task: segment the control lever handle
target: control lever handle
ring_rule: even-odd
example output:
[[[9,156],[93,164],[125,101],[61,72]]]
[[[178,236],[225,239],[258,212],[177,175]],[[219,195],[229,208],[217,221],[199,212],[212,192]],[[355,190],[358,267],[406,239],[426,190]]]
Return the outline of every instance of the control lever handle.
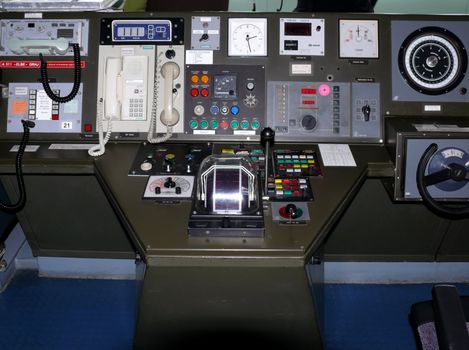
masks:
[[[269,167],[269,162],[270,148],[274,145],[275,141],[275,131],[269,127],[265,127],[261,132],[261,144],[265,149],[265,167],[264,192],[264,196],[267,196],[268,190]]]
[[[362,111],[364,116],[364,121],[367,122],[370,120],[371,110],[370,106],[367,104],[362,107]]]

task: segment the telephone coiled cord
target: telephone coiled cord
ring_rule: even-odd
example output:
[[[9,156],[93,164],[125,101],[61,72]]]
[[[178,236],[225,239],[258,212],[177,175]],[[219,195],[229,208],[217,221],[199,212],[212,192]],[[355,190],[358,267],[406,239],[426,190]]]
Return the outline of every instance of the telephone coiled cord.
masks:
[[[104,114],[103,110],[104,108],[102,98],[98,103],[97,108],[98,114],[97,112],[98,130],[99,144],[92,146],[88,151],[89,156],[97,157],[103,155],[105,152],[105,146],[110,139],[112,131],[112,122],[110,118],[106,118],[108,124],[105,137],[103,134],[103,114]]]
[[[74,99],[77,94],[78,93],[81,81],[81,63],[80,48],[78,43],[71,44],[73,49],[74,57],[74,80],[72,89],[67,96],[59,96],[54,93],[51,88],[49,84],[48,72],[47,67],[47,62],[40,52],[39,56],[41,63],[40,67],[41,77],[41,81],[44,89],[48,97],[53,101],[59,103],[66,103]]]
[[[171,138],[173,129],[172,126],[167,126],[167,133],[159,137],[154,137],[154,133],[156,129],[157,123],[157,103],[159,92],[159,88],[158,81],[160,77],[158,77],[158,73],[161,68],[159,64],[161,60],[162,53],[160,53],[157,59],[155,74],[154,85],[154,93],[151,111],[150,127],[147,136],[147,141],[152,144],[165,142]]]
[[[18,182],[19,196],[18,201],[14,204],[9,205],[2,202],[0,202],[0,210],[10,213],[14,213],[18,212],[23,209],[26,202],[26,194],[24,180],[22,170],[22,160],[28,141],[29,141],[30,129],[35,126],[34,122],[22,120],[23,128],[23,134],[21,142],[17,153],[15,165],[17,184]]]

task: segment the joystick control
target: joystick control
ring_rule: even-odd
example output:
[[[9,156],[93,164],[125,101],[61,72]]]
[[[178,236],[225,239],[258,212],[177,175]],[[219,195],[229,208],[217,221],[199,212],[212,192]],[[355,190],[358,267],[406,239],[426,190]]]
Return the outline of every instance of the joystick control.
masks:
[[[279,213],[281,217],[287,219],[292,220],[300,218],[303,214],[303,210],[296,205],[292,203],[289,203],[279,209]]]
[[[270,152],[270,148],[274,145],[275,139],[275,131],[270,128],[271,127],[267,127],[262,130],[261,135],[261,144],[265,149],[265,159],[264,192],[264,196],[267,196],[268,192],[269,167]]]

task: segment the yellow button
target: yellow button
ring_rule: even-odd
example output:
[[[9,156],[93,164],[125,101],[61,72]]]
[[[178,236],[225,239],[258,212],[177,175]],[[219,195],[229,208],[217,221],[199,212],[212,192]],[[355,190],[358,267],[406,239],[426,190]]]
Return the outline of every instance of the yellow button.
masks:
[[[283,188],[282,185],[276,185],[275,188],[278,189],[282,189]]]
[[[196,74],[192,75],[191,79],[192,83],[197,83],[199,82],[199,78],[198,75],[194,75]]]
[[[280,183],[281,184],[282,183],[282,179],[275,179],[275,183]]]
[[[294,168],[300,168],[300,164],[294,164]]]
[[[301,168],[308,168],[308,165],[306,164],[301,164]]]
[[[209,81],[209,77],[206,75],[202,75],[201,80],[202,83],[207,84]]]
[[[309,165],[310,164],[314,163],[314,160],[308,160]]]
[[[234,149],[223,148],[222,151],[223,154],[228,154],[226,153],[230,154],[234,154],[234,152],[235,154]]]

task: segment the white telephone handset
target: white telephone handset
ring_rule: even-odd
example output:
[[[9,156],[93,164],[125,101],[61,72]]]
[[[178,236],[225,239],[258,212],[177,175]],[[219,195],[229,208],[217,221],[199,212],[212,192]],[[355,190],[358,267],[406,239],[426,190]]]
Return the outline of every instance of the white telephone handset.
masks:
[[[99,144],[92,147],[88,150],[88,154],[95,157],[100,156],[105,153],[105,146],[110,138],[112,130],[112,120],[119,120],[121,116],[122,100],[122,78],[121,74],[122,68],[122,57],[107,57],[105,61],[104,80],[103,88],[104,92],[104,101],[100,99],[97,105],[97,124]],[[107,125],[106,136],[103,135],[103,119],[107,120]]]
[[[160,116],[160,119],[163,124],[167,126],[173,126],[178,123],[179,119],[179,113],[173,106],[173,81],[179,76],[180,72],[180,68],[176,63],[172,62],[166,62],[161,69],[161,73],[164,79],[164,108]]]
[[[122,88],[123,88],[121,71],[122,73],[122,58],[118,57],[109,57],[106,59],[105,74],[105,82],[103,88],[105,92],[104,103],[104,118],[112,120],[116,120],[120,119],[121,115],[122,101]]]
[[[174,80],[178,78],[180,71],[179,65],[174,62],[165,62],[161,68],[161,75],[164,80],[163,94],[164,92],[163,105],[164,107],[160,114],[160,120],[162,124],[166,126],[166,134],[159,137],[154,137],[154,132],[156,125],[156,110],[153,111],[152,115],[152,119],[150,123],[150,127],[147,138],[148,142],[153,143],[159,143],[167,141],[172,136],[173,126],[179,122],[180,116],[179,112],[174,107],[173,95]]]

